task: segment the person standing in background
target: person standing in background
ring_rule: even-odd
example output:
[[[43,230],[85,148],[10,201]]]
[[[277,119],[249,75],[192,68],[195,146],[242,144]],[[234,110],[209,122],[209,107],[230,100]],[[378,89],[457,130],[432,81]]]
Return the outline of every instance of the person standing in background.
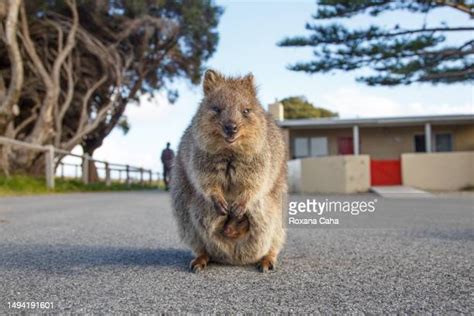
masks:
[[[163,165],[163,177],[165,184],[165,188],[168,192],[169,188],[170,174],[174,157],[175,156],[174,151],[170,149],[170,145],[169,141],[166,145],[166,147],[162,152],[161,157],[161,161]]]

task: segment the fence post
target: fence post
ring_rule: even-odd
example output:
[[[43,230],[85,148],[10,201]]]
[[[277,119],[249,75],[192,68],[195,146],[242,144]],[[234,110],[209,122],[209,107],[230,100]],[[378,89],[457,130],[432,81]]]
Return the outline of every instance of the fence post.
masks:
[[[45,154],[45,164],[46,180],[46,184],[48,189],[54,189],[55,185],[54,162],[54,148],[52,145],[48,145]]]
[[[143,168],[140,168],[140,185],[143,185],[143,181],[144,179],[143,175],[144,171]]]
[[[89,163],[90,157],[88,154],[84,154],[83,158],[82,171],[82,180],[84,184],[88,184],[89,182]]]
[[[110,186],[111,184],[111,177],[109,163],[107,162],[105,162],[105,178],[106,186]]]
[[[149,178],[149,184],[151,185],[153,181],[152,174],[152,170],[150,170],[152,169],[148,170]]]
[[[130,166],[128,165],[126,165],[126,184],[129,185],[130,185]]]

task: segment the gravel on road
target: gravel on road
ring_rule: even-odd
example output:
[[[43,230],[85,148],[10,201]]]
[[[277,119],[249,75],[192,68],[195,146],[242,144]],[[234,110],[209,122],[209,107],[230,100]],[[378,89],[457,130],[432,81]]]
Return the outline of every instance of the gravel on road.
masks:
[[[380,198],[382,215],[386,221],[397,221],[402,224],[394,228],[321,229],[317,227],[288,229],[288,239],[275,273],[261,274],[252,266],[240,267],[212,264],[200,274],[189,273],[188,266],[193,254],[179,240],[170,207],[170,196],[162,192],[129,192],[125,193],[100,193],[0,198],[0,314],[21,312],[84,313],[230,312],[358,313],[426,313],[445,314],[474,312],[473,288],[474,236],[473,221],[474,201],[472,197],[391,200]],[[16,309],[11,306],[15,302],[52,302],[51,310]],[[356,195],[338,197],[345,200],[354,200],[360,197]]]

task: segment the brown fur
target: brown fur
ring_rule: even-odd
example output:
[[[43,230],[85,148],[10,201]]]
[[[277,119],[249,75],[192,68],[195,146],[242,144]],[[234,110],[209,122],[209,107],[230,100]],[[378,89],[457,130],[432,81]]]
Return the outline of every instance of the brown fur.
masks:
[[[211,70],[206,72],[203,86],[205,95],[194,118],[182,137],[172,172],[171,189],[174,214],[177,220],[180,236],[194,251],[198,257],[191,264],[193,270],[199,271],[205,267],[202,258],[219,262],[234,264],[257,263],[262,271],[272,270],[275,265],[277,257],[284,243],[285,235],[282,220],[283,199],[286,193],[286,152],[281,132],[272,119],[264,110],[258,101],[252,75],[234,78],[227,78]],[[222,232],[229,226],[238,234],[238,238],[230,238]]]
[[[224,224],[222,231],[223,236],[235,240],[244,238],[247,233],[249,232],[250,228],[250,224],[247,216],[246,215],[239,217],[234,214],[229,214]]]

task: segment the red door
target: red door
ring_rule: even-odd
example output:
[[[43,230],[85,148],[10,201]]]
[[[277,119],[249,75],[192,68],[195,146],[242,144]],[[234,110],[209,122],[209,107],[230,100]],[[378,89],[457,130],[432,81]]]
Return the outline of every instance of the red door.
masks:
[[[338,148],[338,154],[341,155],[353,155],[354,153],[353,142],[353,138],[351,137],[339,137],[337,138]]]
[[[401,162],[398,158],[398,160],[371,160],[371,185],[401,185],[402,180],[401,177]]]

